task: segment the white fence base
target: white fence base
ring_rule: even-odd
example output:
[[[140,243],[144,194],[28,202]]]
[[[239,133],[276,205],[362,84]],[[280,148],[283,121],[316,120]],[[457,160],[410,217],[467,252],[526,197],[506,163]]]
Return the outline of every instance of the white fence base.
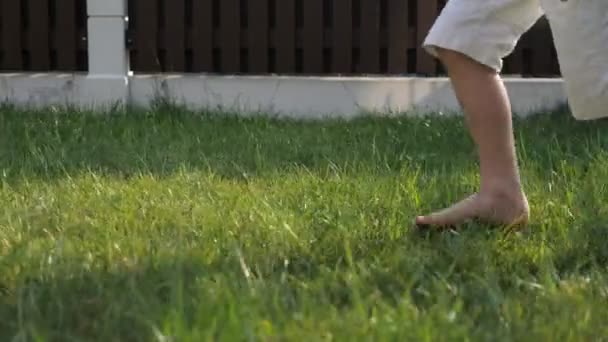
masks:
[[[127,77],[102,77],[83,74],[0,74],[0,100],[19,106],[43,107],[65,105],[98,110],[128,104],[145,108],[160,100],[182,105],[192,110],[219,110],[237,112],[243,115],[264,114],[283,116],[302,119],[329,117],[350,118],[363,114],[375,113],[381,115],[400,113],[415,114],[440,113],[462,113],[449,81],[445,78],[367,77],[348,78],[332,77],[224,76],[196,75],[139,75]],[[515,114],[524,117],[530,114],[553,109],[567,103],[562,79],[536,79],[506,78],[505,81]]]
[[[292,77],[264,76],[256,77],[193,75],[144,75],[128,76],[130,68],[127,49],[124,43],[127,24],[127,0],[87,0],[88,16],[88,30],[89,72],[82,74],[0,74],[0,100],[14,105],[31,107],[64,106],[101,110],[120,105],[132,105],[144,107],[159,101],[167,101],[196,110],[221,110],[235,112],[245,115],[254,114],[264,114],[297,118],[311,118],[332,117],[351,118],[361,113],[382,115],[398,113],[418,114],[437,113],[461,113],[460,107],[453,93],[449,80],[442,78],[372,77],[341,78],[335,77]],[[506,83],[515,113],[520,116],[552,109],[566,102],[564,87],[561,79],[532,79],[508,78]]]

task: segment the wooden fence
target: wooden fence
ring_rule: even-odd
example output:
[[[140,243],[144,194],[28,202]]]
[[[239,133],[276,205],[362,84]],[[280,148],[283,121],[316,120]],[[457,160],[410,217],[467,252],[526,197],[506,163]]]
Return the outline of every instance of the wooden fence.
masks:
[[[442,72],[440,64],[419,47],[446,0],[130,0],[130,11],[132,48],[131,59],[135,72],[184,72],[314,74],[407,74],[434,75]],[[505,72],[537,76],[557,76],[559,72],[548,26],[541,20],[536,27],[526,35],[517,49],[505,62]]]
[[[87,67],[86,42],[86,0],[0,0],[0,71],[85,71]]]
[[[199,72],[255,74],[405,74],[432,75],[443,74],[439,63],[419,47],[446,0],[129,0],[129,26],[127,43],[130,50],[131,69],[136,72]],[[86,33],[86,0],[0,0],[0,70],[50,71],[55,70],[87,70]],[[522,40],[514,53],[506,59],[505,73],[529,76],[559,76],[559,69],[547,23],[543,19]]]

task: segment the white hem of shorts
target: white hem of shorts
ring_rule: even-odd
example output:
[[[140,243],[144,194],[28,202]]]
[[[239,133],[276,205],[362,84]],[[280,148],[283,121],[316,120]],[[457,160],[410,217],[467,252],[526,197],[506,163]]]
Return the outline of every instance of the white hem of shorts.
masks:
[[[440,42],[434,41],[432,42],[426,43],[422,46],[429,54],[436,58],[439,58],[437,48],[453,51],[460,53],[489,68],[493,70],[498,73],[502,70],[502,65],[498,66],[494,65],[489,61],[480,56],[473,54],[470,49],[464,48],[457,44],[452,44],[448,42]]]
[[[458,52],[491,69],[498,73],[502,71],[504,57],[488,55],[488,52],[499,55],[499,48],[493,49],[491,41],[484,42],[481,35],[472,39],[461,40],[460,44],[457,41],[459,32],[447,31],[436,25],[450,24],[447,18],[445,23],[440,22],[441,18],[439,18],[431,29],[422,46],[426,51],[434,57],[438,58],[437,48],[440,48],[453,51]],[[477,32],[483,32],[484,27],[496,26],[500,24],[502,29],[510,31],[513,29],[496,17],[484,17],[477,21]],[[466,32],[470,34],[475,32]],[[483,46],[475,46],[479,44]],[[514,37],[517,36],[512,33]]]

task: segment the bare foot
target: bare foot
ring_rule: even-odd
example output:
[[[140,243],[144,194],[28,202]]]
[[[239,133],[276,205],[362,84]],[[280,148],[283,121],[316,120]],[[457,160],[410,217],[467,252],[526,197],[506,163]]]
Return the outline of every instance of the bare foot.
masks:
[[[490,224],[505,225],[527,225],[529,218],[529,208],[526,196],[521,192],[513,194],[475,194],[460,202],[450,207],[426,216],[421,216],[416,218],[416,224],[419,226],[437,226],[444,227],[457,226],[472,220],[479,220]]]

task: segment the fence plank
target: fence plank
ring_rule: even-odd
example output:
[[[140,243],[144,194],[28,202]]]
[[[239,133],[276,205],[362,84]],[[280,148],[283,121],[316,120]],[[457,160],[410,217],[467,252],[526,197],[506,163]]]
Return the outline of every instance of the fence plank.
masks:
[[[523,49],[521,41],[515,48],[511,54],[505,58],[504,65],[503,73],[511,75],[521,74],[523,69],[523,52],[522,54]]]
[[[28,44],[27,49],[29,53],[31,64],[31,70],[36,71],[48,71],[50,67],[49,30],[50,32],[49,21],[49,15],[48,0],[29,0],[28,17],[29,17],[28,38]]]
[[[2,20],[2,37],[3,63],[0,67],[4,70],[16,71],[22,69],[22,58],[21,53],[22,49],[21,38],[21,13],[20,15],[21,0],[1,0]]]
[[[77,70],[77,54],[76,50],[77,36],[76,13],[76,5],[75,0],[60,0],[55,2],[56,8],[55,12],[56,14],[55,45],[57,57],[57,69],[63,71],[72,71]]]
[[[417,73],[428,75],[435,74],[436,71],[437,61],[420,46],[423,42],[435,21],[438,14],[438,9],[439,5],[437,0],[418,0],[417,13],[418,24],[417,31],[417,65],[416,67]]]
[[[164,39],[166,58],[164,68],[166,72],[174,72],[185,71],[185,4],[184,0],[170,0],[165,2],[165,13],[161,14],[165,16]]]
[[[532,42],[534,47],[533,62],[533,72],[535,76],[547,76],[551,74],[552,64],[552,59],[551,52],[553,39],[552,38],[548,22],[543,17],[534,28],[532,34]]]
[[[196,0],[193,4],[193,18],[192,38],[193,60],[193,72],[209,72],[213,71],[213,17],[212,0]]]
[[[157,1],[149,0],[130,0],[135,2],[135,25],[134,29],[135,33],[136,63],[136,70],[142,72],[157,72],[161,69],[158,57],[158,43],[157,39],[158,29],[158,10]]]
[[[268,53],[269,43],[268,39],[269,35],[269,29],[268,24],[269,20],[268,15],[268,0],[250,0],[249,7],[249,17],[248,40],[249,44],[248,45],[250,60],[250,71],[253,73],[263,73],[268,71]]]
[[[407,66],[408,62],[407,57],[407,50],[409,30],[408,29],[408,5],[407,1],[401,0],[389,0],[388,5],[388,61],[388,73],[394,74],[398,74],[407,72]]]
[[[550,63],[549,61],[550,68],[549,68],[547,76],[553,76],[557,77],[561,76],[561,70],[559,62],[555,45],[551,45],[550,48]],[[553,42],[552,38],[550,41]]]
[[[333,39],[332,47],[333,49],[333,62],[332,66],[333,72],[340,73],[350,73],[352,70],[352,37],[353,33],[352,16],[352,0],[335,0],[333,14],[334,14]]]
[[[295,69],[295,28],[296,24],[295,11],[295,0],[276,0],[276,16],[277,20],[276,27],[276,50],[277,72],[280,73],[293,73]]]
[[[303,36],[303,72],[310,74],[318,74],[323,72],[323,0],[304,0],[303,20],[304,19],[302,32]]]
[[[220,0],[220,30],[221,64],[222,72],[227,73],[236,73],[239,71],[240,63],[240,21],[239,0]]]
[[[379,0],[361,0],[361,22],[360,37],[361,59],[361,68],[360,72],[365,73],[377,73],[379,70],[379,35],[380,15]]]
[[[86,38],[88,34],[87,21],[87,11],[86,0],[76,0],[76,9],[77,45],[76,51],[77,57],[76,56],[77,70],[80,71],[84,71],[88,70],[88,43]]]

